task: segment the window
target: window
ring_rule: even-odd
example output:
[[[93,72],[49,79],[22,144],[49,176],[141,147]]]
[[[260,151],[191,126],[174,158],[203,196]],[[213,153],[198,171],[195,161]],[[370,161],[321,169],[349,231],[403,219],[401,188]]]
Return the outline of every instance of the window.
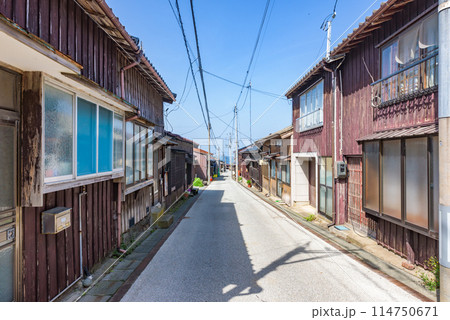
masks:
[[[365,207],[375,211],[379,211],[379,142],[368,142],[364,144],[364,149],[365,187]]]
[[[127,122],[126,127],[126,184],[128,185],[141,182],[149,178],[153,177],[153,150],[151,136],[152,138],[153,129],[142,126],[131,122]]]
[[[317,127],[321,126],[323,123],[323,79],[308,90],[300,96],[300,116],[297,120],[297,129],[299,132],[308,130]]]
[[[126,173],[125,171],[126,179],[126,184],[130,184],[134,182],[133,167],[134,169],[133,160],[133,155],[134,133],[134,124],[131,122],[126,122],[126,164],[125,162],[126,168]]]
[[[95,104],[80,98],[78,98],[77,105],[77,172],[78,176],[96,173],[97,153],[96,155],[97,147],[97,109]]]
[[[45,92],[44,127],[44,143],[45,153],[44,158],[45,178],[64,177],[71,177],[73,174],[73,95],[69,94],[64,91],[46,85],[44,88]]]
[[[392,41],[381,50],[381,70],[382,80],[376,82],[372,85],[380,86],[382,87],[373,91],[380,92],[381,97],[381,102],[385,102],[422,90],[435,87],[437,84],[437,60],[438,38],[438,15],[434,13],[409,28]]]
[[[383,197],[382,206],[382,212],[395,218],[401,219],[401,149],[400,140],[392,140],[390,141],[383,141],[382,146],[382,193]]]
[[[123,167],[123,130],[124,132],[123,125],[123,117],[117,114],[114,114],[114,125],[113,123],[114,129],[113,136],[114,150],[114,154],[113,165],[114,169],[122,169]]]
[[[281,165],[281,179],[284,183],[289,184],[290,184],[290,166],[288,161],[288,164],[285,164]]]
[[[332,157],[321,157],[319,164],[319,188],[320,186],[319,195],[319,211],[326,215],[328,218],[332,218],[333,202],[333,186],[332,163]]]
[[[98,140],[99,146],[98,151],[99,149],[98,159],[99,157],[98,166],[98,172],[107,172],[112,171],[113,153],[113,112],[109,110],[99,106],[99,135]]]
[[[271,160],[271,177],[274,178],[276,177],[276,169],[275,160]]]
[[[439,193],[438,188],[439,171],[438,142],[437,136],[429,136],[430,137],[411,138],[383,141],[365,142],[363,147],[364,159],[364,196],[363,201],[365,210],[384,217],[396,223],[422,232],[426,230],[432,232],[431,235],[438,232]]]
[[[148,129],[147,132],[147,144],[146,142],[147,148],[147,176],[148,178],[152,178],[153,176],[153,146],[152,142],[153,138],[153,131],[152,129]]]
[[[45,182],[55,182],[95,174],[112,172],[114,169],[123,170],[123,117],[104,107],[58,88],[44,84],[44,150]],[[73,166],[76,160],[76,167]]]

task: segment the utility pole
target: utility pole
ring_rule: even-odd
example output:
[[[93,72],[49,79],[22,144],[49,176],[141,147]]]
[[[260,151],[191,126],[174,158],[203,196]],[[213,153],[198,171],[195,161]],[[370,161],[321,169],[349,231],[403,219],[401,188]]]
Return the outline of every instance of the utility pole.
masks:
[[[439,210],[439,252],[440,274],[440,301],[446,302],[450,302],[450,266],[449,243],[450,205],[450,112],[450,95],[448,91],[450,83],[450,0],[439,0],[438,13],[439,59],[438,81],[440,90],[438,99],[439,111]]]
[[[238,125],[237,116],[238,116],[237,109],[237,105],[235,105],[235,141],[236,145],[235,158],[235,168],[236,172],[235,173],[236,181],[238,181],[238,138],[237,123]]]
[[[207,179],[208,179],[207,183],[209,186],[210,182],[210,144],[211,146],[210,139],[210,129],[211,127],[209,121],[208,123],[208,149],[207,166]]]

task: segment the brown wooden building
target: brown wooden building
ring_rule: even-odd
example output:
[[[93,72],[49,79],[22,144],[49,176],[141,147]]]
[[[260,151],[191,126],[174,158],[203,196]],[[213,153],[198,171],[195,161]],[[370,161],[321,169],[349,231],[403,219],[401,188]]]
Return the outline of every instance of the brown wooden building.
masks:
[[[325,197],[325,208],[331,198],[329,216],[335,224],[347,223],[374,238],[382,245],[404,257],[410,262],[422,265],[427,258],[438,255],[438,144],[437,139],[438,49],[437,0],[391,0],[384,3],[332,51],[329,60],[324,59],[301,80],[288,91],[287,96],[293,98],[293,122],[297,125],[295,157],[307,157],[311,151],[317,152],[316,162],[325,158],[325,168],[320,170],[314,186],[310,183],[307,191],[319,197],[319,209],[322,213],[322,202]],[[308,94],[322,82],[324,87],[319,90],[324,102],[309,109]],[[323,110],[323,122],[314,121],[314,110]],[[318,123],[318,128],[308,128],[308,118],[313,118],[310,123]],[[303,109],[302,99],[307,99]],[[307,143],[310,136],[313,143]]]
[[[3,177],[0,195],[0,265],[5,266],[0,277],[0,301],[50,301],[83,276],[83,268],[90,270],[120,244],[120,234],[136,221],[143,217],[150,206],[159,199],[158,170],[157,161],[159,151],[153,148],[151,141],[155,132],[163,132],[163,102],[173,102],[175,98],[161,77],[143,54],[138,39],[130,36],[104,1],[40,0],[0,0],[0,125],[0,169]],[[42,222],[43,212],[56,219],[58,228],[52,231],[46,231],[47,224]],[[57,208],[56,212],[69,212],[60,218],[51,210]]]

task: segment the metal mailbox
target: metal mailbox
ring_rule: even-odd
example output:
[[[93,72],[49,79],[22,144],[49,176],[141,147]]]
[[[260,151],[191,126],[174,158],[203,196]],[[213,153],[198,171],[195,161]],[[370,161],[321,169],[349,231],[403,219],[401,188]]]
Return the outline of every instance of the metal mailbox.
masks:
[[[54,234],[58,233],[63,230],[69,228],[71,225],[71,214],[72,208],[60,207],[56,207],[49,210],[42,212],[41,218],[42,226],[42,234]]]

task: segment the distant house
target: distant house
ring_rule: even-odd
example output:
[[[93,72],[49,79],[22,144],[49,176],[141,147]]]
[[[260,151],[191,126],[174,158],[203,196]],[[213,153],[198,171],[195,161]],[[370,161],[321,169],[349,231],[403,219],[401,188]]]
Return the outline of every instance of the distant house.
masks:
[[[193,152],[194,150],[194,169],[195,177],[197,177],[204,181],[207,181],[207,164],[208,152],[204,150],[197,148],[194,147]]]
[[[261,147],[259,153],[262,160],[261,173],[261,177],[262,181],[261,185],[262,191],[273,196],[282,199],[287,205],[292,205],[291,182],[291,157],[293,145],[293,126],[289,126],[285,128],[256,141],[255,144]]]
[[[164,202],[167,208],[172,204],[192,185],[194,177],[194,164],[193,141],[182,137],[173,133],[166,131],[166,135],[170,138],[170,143],[167,144],[166,154],[167,156],[164,169]]]
[[[7,1],[0,1],[0,135],[0,270],[0,301],[50,301],[82,277],[85,270],[91,270],[120,245],[120,235],[143,217],[154,203],[161,201],[158,165],[160,151],[152,147],[153,136],[163,134],[163,102],[172,103],[175,99],[167,85],[143,53],[138,38],[131,37],[104,1],[69,0]]]

